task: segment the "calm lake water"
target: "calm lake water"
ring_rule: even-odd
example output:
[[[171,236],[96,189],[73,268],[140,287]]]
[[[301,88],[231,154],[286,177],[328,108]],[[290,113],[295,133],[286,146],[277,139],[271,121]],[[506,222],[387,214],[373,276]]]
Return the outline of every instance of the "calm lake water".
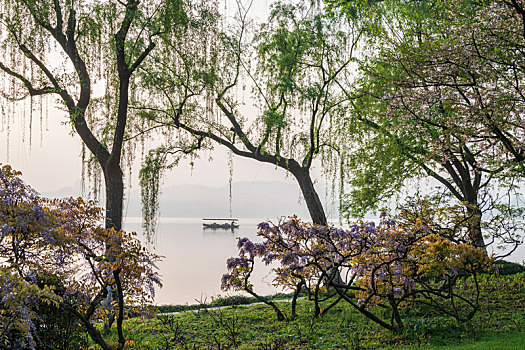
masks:
[[[221,277],[226,271],[226,261],[229,257],[237,256],[237,237],[247,237],[256,242],[262,241],[257,235],[257,225],[265,219],[239,219],[240,228],[233,230],[217,230],[203,229],[201,218],[160,218],[155,241],[149,248],[157,254],[165,257],[158,263],[159,271],[163,281],[163,288],[157,291],[155,303],[159,305],[170,304],[194,304],[199,300],[211,302],[211,298],[220,294],[224,296],[239,294],[234,292],[225,293],[220,290],[220,283]],[[270,267],[266,266],[262,262],[257,261],[252,278],[255,291],[262,295],[270,294],[281,291],[271,285],[272,277],[269,273]],[[139,232],[139,237],[145,241],[140,235],[142,231],[141,218],[126,218],[124,225],[124,230]],[[508,260],[519,262],[525,261],[525,246],[522,245]]]
[[[230,257],[238,255],[237,245],[237,237],[247,237],[256,242],[262,241],[257,235],[257,224],[265,220],[262,219],[239,219],[239,228],[234,230],[219,230],[203,229],[201,218],[160,218],[155,241],[150,246],[150,250],[165,257],[158,265],[163,282],[163,287],[156,294],[155,303],[159,305],[168,304],[193,304],[205,299],[210,302],[211,298],[220,294],[224,296],[238,294],[233,292],[222,292],[220,288],[221,277],[226,271],[226,260]],[[271,285],[272,277],[268,275],[270,268],[259,261],[254,270],[252,277],[255,291],[263,295],[270,294],[280,291]],[[124,230],[137,232],[143,241],[145,236],[140,236],[142,230],[140,218],[126,218],[124,225]]]

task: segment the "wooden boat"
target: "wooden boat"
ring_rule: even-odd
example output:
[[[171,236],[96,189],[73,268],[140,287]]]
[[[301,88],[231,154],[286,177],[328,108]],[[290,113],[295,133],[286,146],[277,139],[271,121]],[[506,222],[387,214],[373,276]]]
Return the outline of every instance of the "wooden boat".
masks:
[[[235,222],[239,220],[238,219],[230,218],[204,218],[203,221],[203,228],[205,229],[209,228],[210,229],[234,229],[239,227],[239,225]]]

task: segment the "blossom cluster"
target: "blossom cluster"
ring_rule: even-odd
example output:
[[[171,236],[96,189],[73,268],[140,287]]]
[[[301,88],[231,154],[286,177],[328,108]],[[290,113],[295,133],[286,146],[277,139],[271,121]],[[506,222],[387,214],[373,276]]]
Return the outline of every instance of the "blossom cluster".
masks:
[[[7,312],[6,317],[17,317],[18,322],[4,323],[15,325],[22,335],[30,340],[33,329],[28,326],[38,311],[38,304],[52,299],[59,307],[66,306],[70,310],[84,315],[84,319],[94,319],[108,311],[100,306],[102,299],[107,298],[107,290],[117,290],[117,273],[124,298],[126,303],[133,304],[153,301],[154,293],[154,286],[162,284],[154,266],[159,257],[146,251],[132,233],[104,228],[102,212],[92,201],[84,202],[82,198],[57,200],[49,200],[41,197],[20,179],[20,173],[13,170],[8,166],[1,166],[0,174],[0,278],[12,280],[16,277],[20,283],[3,283],[0,303],[0,311],[4,309],[10,310],[15,307],[8,295],[21,295],[22,291],[26,291],[27,298],[17,301],[16,313]],[[59,281],[60,288],[56,288],[47,281]]]

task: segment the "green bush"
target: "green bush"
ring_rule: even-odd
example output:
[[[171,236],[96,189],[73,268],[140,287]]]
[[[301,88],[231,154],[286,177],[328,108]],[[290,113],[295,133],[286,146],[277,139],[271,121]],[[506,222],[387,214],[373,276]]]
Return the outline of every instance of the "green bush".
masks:
[[[494,264],[497,269],[499,275],[513,275],[521,272],[525,272],[525,266],[521,264],[512,262],[510,262],[503,260],[498,260],[494,262]]]
[[[84,328],[77,319],[68,312],[54,304],[39,302],[35,311],[38,317],[35,322],[37,342],[39,349],[77,349],[88,344],[88,336]],[[63,298],[66,290],[62,282],[57,276],[49,275],[37,276],[37,284],[39,288],[44,288],[45,285],[54,287],[55,293]]]

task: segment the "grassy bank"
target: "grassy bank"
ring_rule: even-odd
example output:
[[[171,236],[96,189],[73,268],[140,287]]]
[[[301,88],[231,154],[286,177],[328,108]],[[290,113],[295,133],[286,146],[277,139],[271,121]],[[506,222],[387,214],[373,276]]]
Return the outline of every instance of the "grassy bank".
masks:
[[[305,299],[298,301],[298,317],[290,321],[277,321],[273,310],[265,305],[254,305],[248,306],[236,305],[222,309],[196,308],[176,315],[134,318],[127,321],[126,328],[130,348],[141,349],[225,349],[229,348],[252,349],[420,349],[525,349],[525,273],[498,277],[487,275],[482,278],[481,310],[466,324],[459,324],[449,317],[434,315],[423,317],[416,314],[411,318],[406,318],[406,328],[396,333],[382,329],[344,303],[340,303],[325,315],[315,320],[312,316],[312,303]],[[286,302],[278,302],[283,311],[290,312],[290,305]]]

